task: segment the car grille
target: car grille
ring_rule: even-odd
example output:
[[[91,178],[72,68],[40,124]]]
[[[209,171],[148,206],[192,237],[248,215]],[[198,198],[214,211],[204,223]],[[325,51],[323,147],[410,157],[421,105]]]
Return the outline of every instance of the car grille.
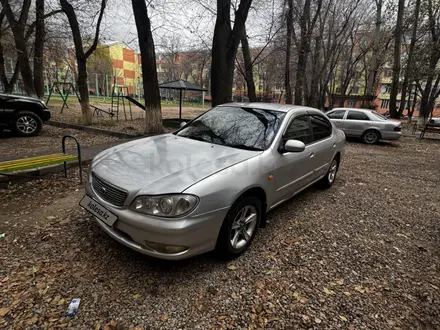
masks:
[[[106,182],[93,173],[92,174],[92,185],[93,189],[97,195],[107,202],[116,206],[122,206],[126,200],[128,193]]]

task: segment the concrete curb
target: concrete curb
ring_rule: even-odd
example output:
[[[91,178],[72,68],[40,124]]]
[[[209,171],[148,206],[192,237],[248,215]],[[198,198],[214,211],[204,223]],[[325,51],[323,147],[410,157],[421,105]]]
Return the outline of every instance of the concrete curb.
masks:
[[[134,134],[119,132],[105,130],[103,129],[86,126],[68,123],[50,120],[51,121],[46,122],[46,124],[56,127],[64,128],[68,128],[80,130],[93,133],[111,136],[122,138],[135,138],[144,137],[143,135],[139,134]]]

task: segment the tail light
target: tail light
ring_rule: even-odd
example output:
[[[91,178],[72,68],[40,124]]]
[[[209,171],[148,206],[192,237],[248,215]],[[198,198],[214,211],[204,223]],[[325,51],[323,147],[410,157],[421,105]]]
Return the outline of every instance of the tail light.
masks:
[[[399,132],[401,132],[401,126],[396,126],[395,128],[394,126],[394,131]]]

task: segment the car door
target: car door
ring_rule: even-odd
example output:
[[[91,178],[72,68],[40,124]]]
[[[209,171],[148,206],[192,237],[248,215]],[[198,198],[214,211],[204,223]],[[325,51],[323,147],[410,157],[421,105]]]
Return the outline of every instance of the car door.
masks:
[[[312,141],[308,147],[313,155],[311,165],[314,169],[313,180],[314,181],[326,174],[335,152],[336,144],[333,135],[333,128],[329,120],[325,116],[315,113],[310,113],[310,120],[312,131]]]
[[[370,124],[370,120],[368,116],[364,112],[360,111],[353,110],[349,110],[343,125],[343,130],[347,136],[360,137],[365,130]]]
[[[275,163],[275,173],[274,177],[276,190],[275,193],[275,201],[278,202],[288,198],[311,182],[313,173],[312,160],[313,155],[311,155],[307,147],[310,143],[312,134],[308,116],[305,112],[292,118],[283,134],[279,150],[275,151],[277,159]],[[284,152],[281,147],[290,139],[302,141],[307,146],[303,152]]]
[[[343,129],[343,124],[344,120],[343,120],[345,115],[347,111],[345,110],[335,110],[328,113],[327,116],[333,122],[337,128],[342,129]]]

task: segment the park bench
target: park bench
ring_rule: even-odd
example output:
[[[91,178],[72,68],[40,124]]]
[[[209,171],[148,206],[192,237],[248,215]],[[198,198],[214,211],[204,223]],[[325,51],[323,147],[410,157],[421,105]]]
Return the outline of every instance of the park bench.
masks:
[[[82,174],[81,151],[80,145],[76,138],[72,136],[64,136],[62,139],[62,153],[52,154],[20,159],[6,161],[0,162],[0,175],[10,175],[14,176],[16,172],[19,172],[51,165],[64,164],[64,174],[67,179],[67,162],[78,161],[79,167],[79,180],[82,184]],[[66,154],[65,141],[68,139],[72,139],[76,142],[77,148],[77,155]]]
[[[425,125],[418,125],[417,121],[414,122],[412,134],[414,135],[417,132],[415,131],[420,131],[420,139],[423,139],[426,132],[427,133],[440,133],[440,124],[435,123],[433,120],[429,120]]]

